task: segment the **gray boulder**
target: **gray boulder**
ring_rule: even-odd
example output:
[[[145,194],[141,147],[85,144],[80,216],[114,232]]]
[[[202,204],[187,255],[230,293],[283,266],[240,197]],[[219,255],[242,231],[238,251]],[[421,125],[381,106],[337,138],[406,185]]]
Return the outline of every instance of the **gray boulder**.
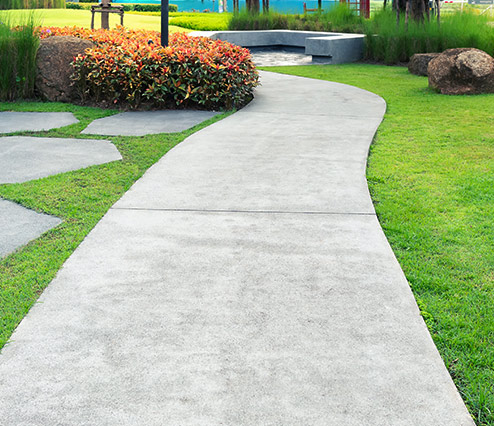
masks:
[[[57,101],[68,102],[77,98],[77,94],[70,77],[73,72],[72,66],[70,64],[78,54],[84,54],[86,49],[94,47],[92,42],[75,37],[69,36],[52,36],[41,41],[37,56],[37,67],[36,90],[38,95],[45,99],[52,101]]]
[[[428,66],[430,61],[440,55],[440,53],[423,53],[421,54],[414,54],[411,58],[408,65],[408,69],[410,73],[421,76],[427,76],[427,72]]]
[[[471,94],[494,93],[494,58],[479,49],[469,48],[458,48],[447,50],[435,58],[431,60],[428,66],[428,75],[429,87],[433,88],[443,94],[454,95]]]

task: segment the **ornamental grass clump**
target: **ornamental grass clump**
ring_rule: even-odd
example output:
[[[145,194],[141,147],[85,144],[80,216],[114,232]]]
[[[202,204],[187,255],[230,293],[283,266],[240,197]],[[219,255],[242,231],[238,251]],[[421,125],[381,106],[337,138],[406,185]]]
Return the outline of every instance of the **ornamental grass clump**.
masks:
[[[471,47],[480,49],[492,55],[494,54],[494,27],[490,25],[488,15],[480,16],[470,12],[459,12],[448,15],[443,15],[439,24],[436,19],[426,20],[417,22],[412,20],[406,24],[402,18],[397,25],[395,13],[389,10],[385,10],[376,14],[372,19],[365,22],[366,44],[366,56],[370,59],[392,64],[400,62],[407,62],[413,54],[420,53],[441,52],[450,48]]]
[[[160,35],[157,31],[131,30],[120,27],[113,31],[95,30],[75,28],[41,28],[41,38],[57,35],[70,35],[90,40],[95,43],[95,47],[76,57],[73,63],[74,70],[73,79],[83,100],[126,105],[136,109],[144,103],[151,107],[198,107],[208,109],[229,109],[242,106],[252,98],[253,90],[258,83],[258,75],[248,50],[223,41],[199,37],[190,37],[184,34],[176,33],[170,35],[169,47],[164,48],[159,45]]]
[[[0,100],[7,101],[11,101],[20,98],[29,98],[34,96],[34,86],[36,74],[36,55],[39,44],[39,38],[35,33],[35,20],[32,14],[26,21],[21,24],[12,22],[9,15],[2,13],[0,16]]]

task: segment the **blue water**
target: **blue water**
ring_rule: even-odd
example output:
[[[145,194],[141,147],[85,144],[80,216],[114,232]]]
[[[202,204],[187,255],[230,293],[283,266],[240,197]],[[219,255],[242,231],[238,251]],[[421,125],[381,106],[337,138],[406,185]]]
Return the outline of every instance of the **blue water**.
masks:
[[[199,11],[201,12],[207,10],[213,12],[219,12],[218,0],[169,0],[169,3],[178,4],[178,11]],[[270,10],[274,10],[279,12],[296,13],[303,13],[303,6],[304,0],[270,0]],[[134,3],[161,4],[160,0],[118,0],[118,3]],[[333,7],[338,3],[334,1],[323,1],[322,6],[325,11]],[[317,8],[317,0],[305,0],[308,9]],[[227,10],[232,12],[233,6],[233,0],[227,0]],[[245,1],[240,0],[240,8],[245,7]],[[262,8],[262,1],[260,1],[261,5]]]

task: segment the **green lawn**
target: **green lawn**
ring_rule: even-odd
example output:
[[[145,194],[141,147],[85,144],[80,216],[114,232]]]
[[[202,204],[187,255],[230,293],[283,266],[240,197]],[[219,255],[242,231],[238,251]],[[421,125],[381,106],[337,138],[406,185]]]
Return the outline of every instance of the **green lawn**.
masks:
[[[228,24],[231,18],[231,13],[196,13],[174,12],[169,14],[170,24],[176,25],[180,27],[187,28],[194,30],[208,31],[221,30],[228,30]]]
[[[339,66],[273,67],[268,70],[350,84],[381,95],[387,101],[387,113],[374,141],[368,163],[367,178],[380,222],[405,273],[435,342],[472,415],[479,425],[494,425],[494,99],[494,95],[450,97],[434,93],[427,88],[427,78],[410,75],[405,68],[351,64]]]
[[[0,348],[5,344],[16,327],[65,261],[104,214],[145,171],[171,148],[195,131],[224,117],[228,113],[217,116],[203,124],[181,133],[156,135],[141,137],[103,137],[110,140],[117,146],[124,160],[18,184],[0,184],[0,197],[10,200],[37,211],[57,216],[63,219],[63,223],[16,252],[0,260]],[[0,110],[31,111],[72,111],[81,123],[48,132],[20,132],[16,134],[43,136],[85,138],[79,134],[92,120],[118,112],[58,103],[27,103],[0,103]]]
[[[68,26],[74,26],[90,28],[91,18],[91,12],[87,10],[61,9],[36,9],[35,14],[36,18],[40,21],[41,25],[61,27]],[[160,16],[151,16],[139,14],[134,14],[126,13],[124,16],[124,26],[134,29],[143,29],[157,31],[161,31],[160,20]],[[25,19],[33,10],[14,10],[12,11],[3,11],[3,13],[11,13],[15,19]],[[120,24],[120,17],[116,14],[110,14],[110,27],[114,28],[116,24]],[[170,25],[169,32],[175,32],[179,31],[186,32],[191,30]],[[100,16],[98,13],[95,18],[95,27],[100,29]]]

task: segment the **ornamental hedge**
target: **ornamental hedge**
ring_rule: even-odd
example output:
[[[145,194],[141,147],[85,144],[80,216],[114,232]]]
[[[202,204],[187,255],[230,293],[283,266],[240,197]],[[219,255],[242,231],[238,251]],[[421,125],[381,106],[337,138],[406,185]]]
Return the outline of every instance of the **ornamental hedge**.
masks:
[[[170,34],[169,46],[164,48],[159,45],[160,35],[157,31],[132,30],[120,27],[115,30],[90,30],[76,27],[68,28],[43,27],[40,31],[41,38],[57,35],[69,35],[93,41],[96,47],[86,50],[85,55],[78,55],[72,64],[74,68],[73,80],[83,101],[128,105],[132,108],[137,108],[143,104],[153,107],[196,107],[212,109],[241,107],[252,98],[253,90],[258,85],[258,75],[248,50],[231,44],[227,42],[200,37],[191,37],[181,33]]]

